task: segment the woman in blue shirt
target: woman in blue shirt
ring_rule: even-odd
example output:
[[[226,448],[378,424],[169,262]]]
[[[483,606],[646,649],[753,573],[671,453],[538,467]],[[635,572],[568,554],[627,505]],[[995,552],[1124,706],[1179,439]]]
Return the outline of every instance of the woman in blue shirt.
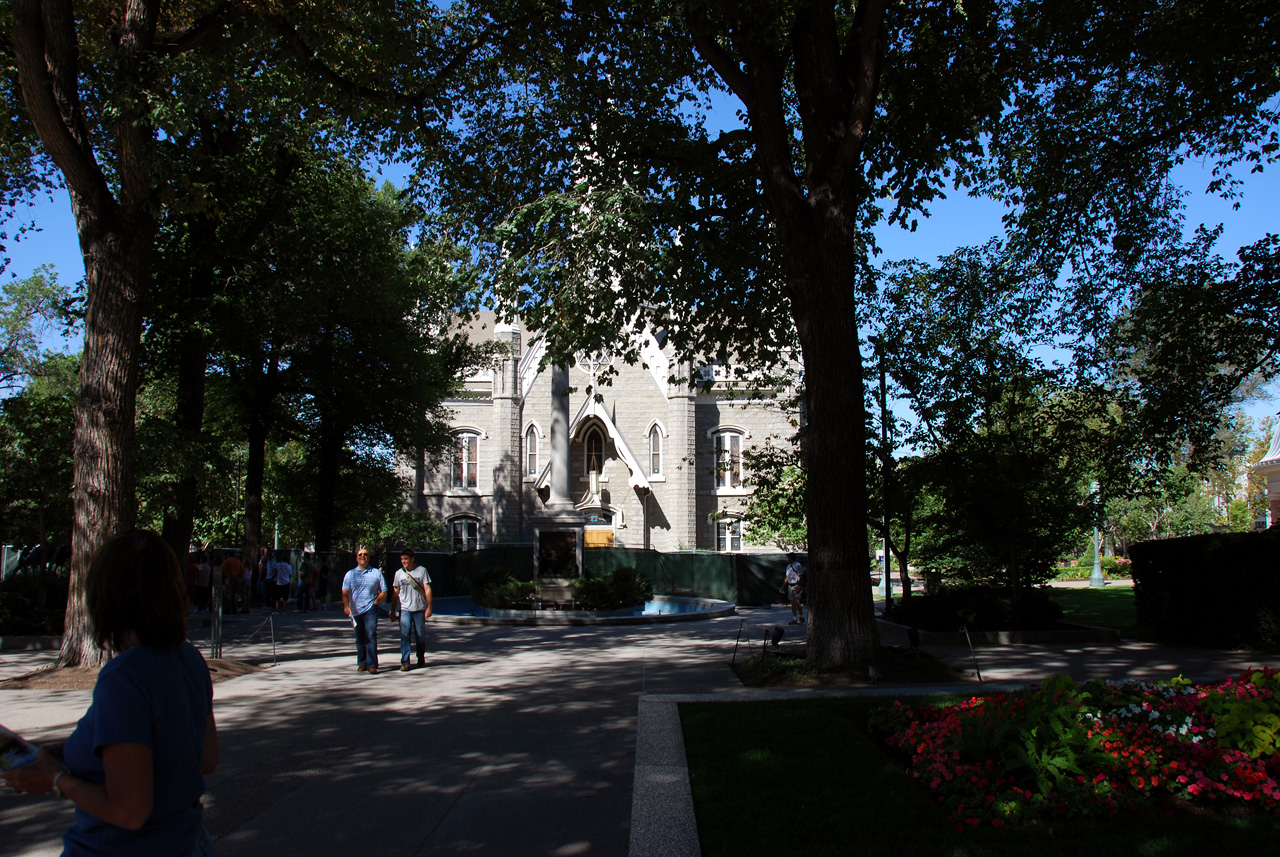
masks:
[[[45,745],[35,763],[3,775],[12,788],[34,794],[53,791],[76,804],[75,823],[63,836],[64,855],[150,855],[178,857],[213,854],[202,816],[203,775],[214,771],[218,758],[217,734],[212,709],[212,684],[203,657],[185,638],[188,601],[182,568],[170,547],[153,532],[133,531],[112,537],[95,553],[85,579],[86,606],[96,644],[118,652],[99,672],[91,706],[65,744]]]

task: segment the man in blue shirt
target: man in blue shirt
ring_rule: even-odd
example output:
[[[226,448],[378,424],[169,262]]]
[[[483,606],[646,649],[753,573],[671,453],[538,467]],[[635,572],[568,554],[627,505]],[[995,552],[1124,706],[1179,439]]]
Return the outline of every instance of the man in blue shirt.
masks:
[[[356,639],[358,671],[378,674],[377,643],[377,632],[378,606],[387,596],[386,582],[380,569],[369,567],[369,554],[366,548],[359,548],[356,555],[357,567],[352,569],[345,575],[342,586],[342,595],[345,615],[352,617]]]

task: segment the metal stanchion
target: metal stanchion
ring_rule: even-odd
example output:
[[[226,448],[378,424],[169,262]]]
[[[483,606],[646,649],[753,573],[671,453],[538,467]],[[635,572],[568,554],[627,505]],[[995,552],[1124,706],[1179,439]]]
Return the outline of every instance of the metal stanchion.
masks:
[[[211,587],[211,599],[210,603],[211,621],[210,654],[211,658],[221,658],[223,646],[223,629],[222,625],[223,611],[223,585],[216,584]]]
[[[736,663],[736,655],[740,641],[742,631],[745,624],[745,619],[742,619],[738,630],[732,659],[731,660],[731,664]]]
[[[967,626],[962,625],[959,630],[964,633],[968,644],[975,667],[975,671],[979,682],[982,682],[981,674],[976,655]]]

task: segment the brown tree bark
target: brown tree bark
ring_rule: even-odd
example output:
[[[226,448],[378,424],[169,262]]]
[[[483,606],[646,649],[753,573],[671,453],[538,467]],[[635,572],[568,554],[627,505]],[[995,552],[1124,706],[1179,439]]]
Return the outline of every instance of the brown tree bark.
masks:
[[[202,434],[209,346],[204,324],[207,319],[206,303],[213,290],[213,274],[210,269],[189,272],[182,309],[178,315],[191,321],[179,345],[174,424],[186,453],[199,448]],[[199,498],[198,462],[188,454],[183,456],[184,470],[175,486],[172,505],[166,513],[162,526],[162,536],[180,559],[185,559],[189,550]]]
[[[342,435],[329,428],[322,413],[322,423],[319,434],[318,466],[315,504],[313,514],[313,525],[316,550],[324,552],[332,550],[336,516],[337,488],[343,443]]]
[[[243,556],[246,563],[257,560],[259,548],[262,544],[263,497],[266,443],[269,431],[271,409],[274,403],[277,362],[273,350],[264,349],[251,366],[256,377],[245,387],[248,397],[244,402],[247,425],[248,454],[246,465]]]

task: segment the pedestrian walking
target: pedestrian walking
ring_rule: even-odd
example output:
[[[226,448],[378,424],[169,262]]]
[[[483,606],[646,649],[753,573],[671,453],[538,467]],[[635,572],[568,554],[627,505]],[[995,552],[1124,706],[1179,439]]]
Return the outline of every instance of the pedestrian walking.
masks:
[[[785,572],[785,583],[791,607],[793,618],[788,624],[805,624],[803,604],[805,572],[794,553],[788,553],[788,563]]]
[[[407,548],[401,551],[401,569],[397,571],[393,584],[393,589],[399,601],[400,608],[399,619],[400,637],[401,671],[409,671],[412,637],[416,636],[417,666],[425,666],[425,620],[432,615],[432,597],[429,573],[421,566],[417,565],[414,552]]]
[[[293,569],[290,563],[285,560],[280,560],[273,565],[275,586],[274,599],[275,612],[283,614],[289,598],[290,586],[293,576]]]
[[[356,556],[357,565],[345,575],[342,586],[342,594],[344,613],[352,618],[356,642],[358,671],[378,674],[377,635],[378,605],[387,597],[386,582],[381,569],[370,567],[368,549],[358,548]]]

